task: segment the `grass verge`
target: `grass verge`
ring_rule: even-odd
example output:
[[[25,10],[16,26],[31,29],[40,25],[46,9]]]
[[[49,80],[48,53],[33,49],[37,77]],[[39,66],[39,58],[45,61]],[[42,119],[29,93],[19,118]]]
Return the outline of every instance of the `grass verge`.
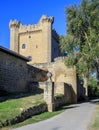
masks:
[[[15,117],[17,115],[26,108],[30,107],[34,105],[34,106],[39,104],[43,102],[43,95],[41,94],[36,94],[32,95],[34,94],[26,95],[28,94],[21,96],[23,97],[19,96],[18,97],[16,96],[13,100],[13,98],[6,100],[0,103],[0,121],[3,121],[7,119],[12,119],[12,117]],[[53,112],[45,112],[41,114],[33,116],[32,118],[25,120],[25,121],[12,126],[2,128],[1,130],[8,130],[14,128],[20,127],[25,125],[37,122],[44,120],[45,120],[54,116],[61,113],[62,112],[66,109],[73,108],[76,106],[65,106],[63,107],[62,107],[59,109]],[[60,96],[59,94],[57,98],[61,97]]]
[[[93,117],[89,127],[88,130],[99,130],[99,103],[97,103],[96,109],[95,109]]]
[[[38,115],[33,116],[32,118],[28,119],[23,122],[17,124],[9,127],[5,127],[0,130],[8,130],[16,128],[21,127],[25,125],[31,124],[37,122],[48,119],[63,112],[63,111],[68,107],[64,106],[62,107],[61,108],[56,110],[57,111],[51,112],[45,112]]]
[[[20,94],[23,96],[21,97],[18,95],[14,96],[16,97],[10,98],[2,102],[0,102],[0,122],[2,122],[8,119],[9,120],[18,115],[25,109],[35,105],[41,104],[39,103],[43,102],[43,94],[29,94],[31,95],[22,94],[24,95]]]

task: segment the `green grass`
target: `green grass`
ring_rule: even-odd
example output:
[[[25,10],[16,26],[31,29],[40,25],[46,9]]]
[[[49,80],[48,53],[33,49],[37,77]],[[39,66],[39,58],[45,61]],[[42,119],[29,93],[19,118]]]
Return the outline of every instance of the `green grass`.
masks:
[[[0,103],[0,121],[2,122],[6,120],[7,119],[11,119],[21,113],[21,111],[22,111],[27,108],[32,106],[40,104],[42,101],[43,103],[43,94],[37,94],[33,95],[30,95],[29,97],[29,95],[26,97],[19,98],[15,99],[11,99],[9,98],[8,100],[1,102]]]
[[[55,94],[54,98],[57,99],[61,98],[65,95],[61,94]]]
[[[12,100],[8,101],[0,103],[0,120],[1,122],[7,119],[10,119],[15,116],[20,112],[20,109],[21,105],[19,100]]]
[[[15,128],[20,127],[25,125],[30,124],[44,120],[45,120],[54,116],[63,112],[66,108],[67,107],[62,107],[56,111],[52,112],[45,112],[38,115],[33,116],[32,118],[28,119],[23,122],[17,124],[10,127],[3,128],[0,130],[8,130],[12,128]]]
[[[62,112],[64,111],[62,110],[58,111],[52,112],[45,112],[39,115],[34,116],[31,118],[21,123],[15,125],[11,128],[14,128],[22,126],[33,123],[41,121],[52,117],[56,115],[61,113]]]
[[[44,120],[48,119],[59,114],[63,112],[67,109],[71,108],[75,108],[77,106],[73,105],[68,105],[70,106],[63,106],[57,109],[56,111],[52,112],[45,112],[38,115],[33,116],[33,117],[28,119],[23,122],[17,124],[9,127],[5,127],[0,130],[10,130],[14,128],[22,127],[22,126],[30,124]]]
[[[12,98],[11,100],[9,96],[9,99],[0,103],[0,121],[3,121],[7,119],[10,119],[16,116],[22,112],[20,111],[22,111],[26,108],[33,106],[38,105],[43,102],[43,94],[33,94],[35,95],[31,94],[27,94],[22,97],[15,99],[17,98],[11,97]],[[8,130],[12,128],[15,128],[23,126],[29,124],[37,122],[44,120],[45,120],[54,116],[61,113],[62,112],[66,109],[76,107],[74,106],[65,106],[63,107],[62,107],[59,109],[53,112],[45,112],[38,115],[36,115],[29,119],[25,120],[25,121],[12,126],[2,128],[1,130]],[[60,97],[60,95],[57,96]]]
[[[99,130],[99,103],[97,103],[96,109],[95,109],[92,121],[91,122],[88,130]]]

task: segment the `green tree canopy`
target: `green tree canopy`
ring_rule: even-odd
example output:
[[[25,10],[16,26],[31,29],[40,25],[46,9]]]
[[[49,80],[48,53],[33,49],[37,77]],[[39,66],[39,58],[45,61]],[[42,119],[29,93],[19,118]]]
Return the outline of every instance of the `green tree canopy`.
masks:
[[[60,43],[61,51],[67,53],[68,58],[66,58],[66,65],[75,65],[77,68],[77,72],[79,76],[83,76],[88,77],[94,71],[96,71],[99,79],[99,0],[82,0],[81,4],[77,6],[78,5],[73,5],[69,7],[66,8],[67,27],[67,31],[66,35],[64,35],[60,36]]]

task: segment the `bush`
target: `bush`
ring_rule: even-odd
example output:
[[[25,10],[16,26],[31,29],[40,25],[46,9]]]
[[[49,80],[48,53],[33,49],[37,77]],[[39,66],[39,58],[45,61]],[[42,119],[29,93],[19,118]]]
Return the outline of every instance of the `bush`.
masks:
[[[93,98],[94,97],[99,97],[99,87],[98,86],[92,87],[94,86],[88,86],[88,93],[89,97]]]
[[[88,94],[90,98],[97,97],[99,97],[99,89],[98,80],[94,77],[91,76],[88,81]]]

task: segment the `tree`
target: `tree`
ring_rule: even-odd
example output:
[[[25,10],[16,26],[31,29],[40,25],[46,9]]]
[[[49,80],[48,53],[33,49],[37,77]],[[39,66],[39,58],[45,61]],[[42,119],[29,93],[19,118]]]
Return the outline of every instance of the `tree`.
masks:
[[[77,72],[80,77],[84,79],[88,78],[94,71],[95,73],[96,71],[98,80],[99,80],[99,0],[82,0],[81,4],[77,6],[78,5],[73,5],[67,8],[66,8],[67,26],[67,34],[65,35],[60,36],[60,43],[61,51],[67,53],[68,58],[66,58],[66,65],[70,66],[75,65],[77,68]]]
[[[90,98],[94,97],[98,97],[99,99],[99,86],[97,86],[97,80],[91,76],[90,77],[88,81],[88,90],[89,94],[88,92],[89,97],[92,97]]]

